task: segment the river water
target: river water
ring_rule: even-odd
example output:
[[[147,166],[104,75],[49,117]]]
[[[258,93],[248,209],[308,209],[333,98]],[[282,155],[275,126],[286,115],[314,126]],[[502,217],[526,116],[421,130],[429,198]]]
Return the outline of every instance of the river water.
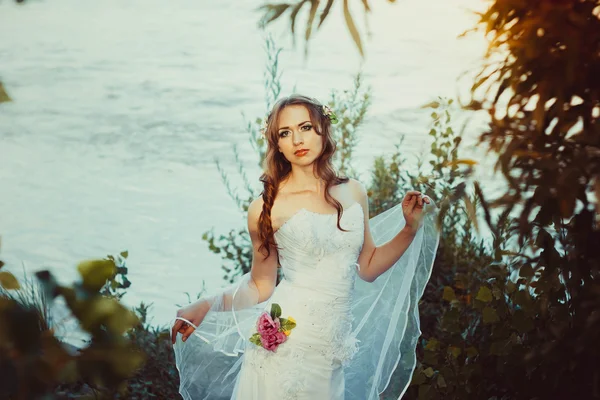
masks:
[[[242,113],[254,119],[264,114],[265,32],[257,28],[256,2],[235,0],[170,2],[153,0],[86,2],[73,0],[31,1],[21,6],[9,1],[0,2],[0,77],[14,101],[0,105],[0,231],[2,238],[2,257],[15,273],[49,268],[63,283],[76,279],[76,262],[129,250],[129,277],[133,284],[123,300],[130,305],[153,301],[153,323],[165,324],[173,317],[177,304],[186,302],[184,292],[197,293],[204,282],[210,291],[224,285],[220,257],[210,252],[200,236],[213,226],[218,234],[245,226],[245,217],[228,196],[214,162],[216,156],[233,176],[233,185],[239,185],[231,146],[237,144],[249,178],[258,185],[257,157],[249,146]],[[284,95],[294,90],[327,101],[332,90],[350,90],[354,75],[361,70],[373,94],[371,110],[358,132],[360,140],[353,163],[359,171],[367,171],[375,156],[390,153],[401,134],[406,136],[404,151],[410,158],[428,149],[429,113],[419,107],[441,95],[453,97],[468,90],[470,79],[458,79],[462,72],[478,66],[486,44],[481,34],[458,40],[456,36],[473,25],[475,18],[467,9],[481,6],[481,0],[404,0],[392,4],[377,2],[369,19],[368,39],[359,1],[352,10],[364,37],[366,58],[362,61],[344,25],[342,10],[334,7],[330,18],[311,40],[308,55],[305,59],[301,34],[293,47],[286,18],[267,29],[283,49],[279,57]],[[475,117],[465,132],[466,155],[482,160],[484,155],[471,145],[485,122]],[[468,117],[466,112],[455,111],[458,120]]]

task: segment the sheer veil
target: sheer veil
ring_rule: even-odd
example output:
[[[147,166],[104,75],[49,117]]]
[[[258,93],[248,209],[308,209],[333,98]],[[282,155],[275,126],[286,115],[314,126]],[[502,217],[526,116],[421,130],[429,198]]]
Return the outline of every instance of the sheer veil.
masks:
[[[354,319],[352,334],[359,340],[359,350],[344,370],[346,386],[345,400],[378,400],[380,395],[388,386],[393,374],[401,393],[399,398],[403,396],[410,382],[416,363],[415,349],[420,333],[418,305],[430,276],[439,240],[439,234],[436,227],[435,205],[427,205],[422,227],[405,253],[395,265],[370,284],[357,277],[351,308]],[[222,302],[216,301],[202,323],[184,344],[181,340],[181,335],[177,335],[177,341],[174,347],[176,362],[180,375],[180,392],[185,400],[218,400],[231,398],[247,341],[255,329],[257,320],[261,312],[265,310],[267,302],[257,304],[257,293],[247,273],[229,289],[233,294],[232,311],[225,311]],[[406,225],[400,203],[390,209],[370,219],[370,229],[376,245],[381,245],[394,237]]]
[[[419,322],[418,305],[430,276],[439,241],[439,236],[437,227],[433,204],[426,207],[427,211],[422,226],[408,249],[395,265],[371,283],[357,279],[352,310],[354,318],[354,333],[360,341],[358,352],[345,370],[346,391],[345,400],[379,399],[379,394],[386,389],[395,370],[394,379],[399,381],[396,386],[402,388],[400,399],[405,392],[411,380],[416,362],[415,352],[417,341],[421,333]],[[393,238],[405,225],[401,204],[394,207],[370,219],[370,228],[375,242],[378,246]]]

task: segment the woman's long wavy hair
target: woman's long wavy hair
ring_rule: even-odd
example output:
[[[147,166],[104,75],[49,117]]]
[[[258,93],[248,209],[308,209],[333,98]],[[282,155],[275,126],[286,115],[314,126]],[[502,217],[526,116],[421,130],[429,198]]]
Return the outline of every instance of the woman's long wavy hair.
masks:
[[[325,191],[325,200],[337,209],[337,228],[343,231],[340,224],[343,209],[341,204],[329,194],[329,188],[336,185],[347,182],[349,178],[338,176],[332,164],[332,158],[337,146],[331,134],[331,122],[328,116],[324,115],[322,105],[314,99],[300,95],[292,95],[277,101],[267,119],[267,129],[265,133],[267,141],[267,150],[263,164],[264,173],[260,177],[264,187],[262,194],[264,205],[258,223],[259,238],[261,242],[259,250],[268,259],[271,247],[276,248],[271,217],[271,211],[280,183],[291,173],[291,164],[278,149],[278,122],[280,114],[285,107],[293,105],[302,105],[306,107],[309,113],[311,122],[317,134],[323,137],[323,148],[321,153],[315,161],[315,173],[326,182]]]

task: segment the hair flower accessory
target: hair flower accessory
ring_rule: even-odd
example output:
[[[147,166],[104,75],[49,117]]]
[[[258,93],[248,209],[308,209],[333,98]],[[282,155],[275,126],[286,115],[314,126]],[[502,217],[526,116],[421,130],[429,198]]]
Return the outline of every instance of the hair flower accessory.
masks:
[[[286,318],[281,318],[281,308],[277,303],[273,303],[271,307],[271,313],[263,312],[257,322],[257,333],[254,333],[250,338],[250,342],[267,350],[272,352],[276,351],[279,345],[285,342],[290,334],[292,329],[296,327],[296,323],[294,319],[290,317]]]
[[[334,124],[338,123],[338,119],[336,115],[331,108],[326,105],[324,105],[323,104],[322,109],[323,114],[329,118],[332,124]]]
[[[265,118],[263,120],[260,130],[261,137],[266,140],[266,134],[268,127],[268,116],[265,116]]]

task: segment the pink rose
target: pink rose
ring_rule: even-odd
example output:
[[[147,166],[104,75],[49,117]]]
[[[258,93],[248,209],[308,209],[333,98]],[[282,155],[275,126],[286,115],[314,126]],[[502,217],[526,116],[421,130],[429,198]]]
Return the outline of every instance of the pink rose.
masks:
[[[269,313],[264,312],[260,317],[257,323],[257,329],[258,333],[262,336],[269,335],[273,335],[277,333],[280,327],[280,322],[279,318],[272,319]]]
[[[261,335],[261,343],[264,348],[269,351],[275,352],[279,344],[283,343],[287,340],[287,336],[282,332],[277,332],[273,334],[269,334]]]

